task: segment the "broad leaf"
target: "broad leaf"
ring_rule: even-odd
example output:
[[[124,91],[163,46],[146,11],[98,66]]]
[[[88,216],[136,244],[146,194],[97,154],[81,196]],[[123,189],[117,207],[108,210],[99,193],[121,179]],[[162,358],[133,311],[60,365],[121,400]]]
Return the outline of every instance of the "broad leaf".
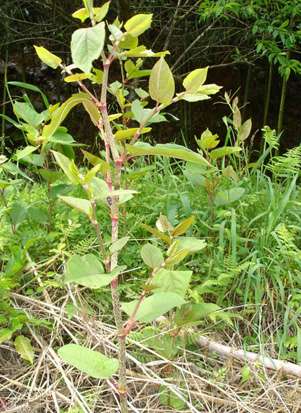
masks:
[[[108,12],[110,4],[110,1],[107,2],[102,5],[104,6],[99,7],[95,7],[91,10],[94,12],[92,13],[94,21],[99,22],[101,22],[106,16]],[[90,13],[88,9],[86,8],[81,8],[72,14],[72,17],[76,18],[80,20],[83,22],[90,17]]]
[[[213,149],[218,145],[220,141],[218,135],[216,134],[212,134],[212,132],[207,128],[202,134],[200,139],[196,141],[198,142],[197,143],[202,150],[209,150]]]
[[[30,104],[26,102],[15,102],[13,105],[13,110],[17,117],[22,119],[27,123],[35,128],[36,128],[44,121],[45,117],[44,113],[40,113],[36,112]]]
[[[152,99],[162,104],[169,104],[174,96],[175,92],[175,84],[173,76],[171,71],[167,63],[162,56],[159,61],[155,64],[151,72],[149,80],[149,93]]]
[[[101,379],[106,379],[110,378],[113,374],[117,372],[119,364],[117,359],[111,359],[100,353],[100,352],[91,350],[79,345],[73,344],[68,344],[58,349],[58,354],[64,362],[76,368],[82,372],[94,378]]]
[[[52,151],[56,161],[72,184],[79,184],[81,180],[80,179],[80,174],[73,160],[71,160],[64,155],[58,152],[54,151]]]
[[[35,49],[38,56],[43,63],[52,68],[55,69],[62,63],[62,59],[48,51],[46,48],[37,46],[34,46]]]
[[[238,135],[237,140],[238,138],[238,142],[242,142],[246,140],[249,136],[251,132],[252,126],[252,121],[253,120],[249,119],[243,123],[238,129]]]
[[[206,80],[208,71],[208,67],[205,68],[197,69],[188,74],[185,78],[183,82],[183,85],[187,92],[191,93],[192,94],[196,93]]]
[[[16,161],[22,160],[20,159],[24,158],[32,153],[37,150],[37,147],[32,146],[28,145],[30,146],[26,146],[24,149],[20,150],[17,150],[15,156],[14,154],[14,158],[16,159]]]
[[[177,326],[181,326],[194,323],[208,317],[213,317],[214,313],[216,314],[221,308],[215,304],[211,303],[205,303],[193,304],[189,303],[184,305],[179,309],[177,310],[175,318],[175,322]]]
[[[88,254],[83,256],[78,255],[74,255],[68,260],[66,265],[65,280],[66,283],[73,283],[87,287],[93,289],[97,289],[109,285],[116,276],[116,274],[106,274],[103,267],[102,263],[98,260],[96,256],[92,254]]]
[[[117,131],[114,136],[119,141],[129,139],[133,137],[137,132],[141,128],[127,128],[129,129],[121,130]],[[140,131],[141,134],[144,134],[149,132],[153,129],[149,127],[147,128],[142,128]]]
[[[79,104],[90,103],[91,101],[90,97],[85,93],[81,92],[73,95],[66,101],[57,109],[55,111],[52,116],[49,125],[44,126],[42,136],[47,140],[52,136],[61,124],[65,119],[69,113],[75,106]]]
[[[204,240],[202,240],[192,237],[179,237],[178,239],[177,237],[178,244],[178,248],[180,249],[184,249],[189,250],[190,253],[194,253],[199,251],[205,248],[207,244],[206,243]]]
[[[235,154],[241,151],[241,148],[239,147],[229,147],[225,146],[227,147],[218,148],[213,150],[209,153],[211,159],[215,160],[233,154]]]
[[[158,268],[163,264],[164,260],[163,255],[160,249],[152,244],[148,243],[143,246],[141,250],[141,255],[143,260],[146,265],[153,269]]]
[[[99,58],[103,49],[104,45],[105,37],[105,26],[104,22],[102,22],[93,27],[89,28],[78,29],[74,32],[72,36],[71,45],[71,52],[73,61],[76,66],[84,72],[90,72],[91,70],[93,61]]]
[[[138,37],[139,36],[143,33],[150,28],[152,21],[152,14],[139,14],[134,16],[127,21],[124,26],[127,33],[134,37]]]
[[[86,199],[73,197],[69,196],[60,196],[60,200],[61,198],[65,203],[74,208],[84,213],[91,219],[92,217],[92,205],[90,201]]]
[[[142,302],[137,313],[136,318],[137,321],[146,322],[151,322],[172,309],[180,306],[185,303],[184,299],[180,296],[174,293],[166,292],[161,292],[145,298]],[[138,303],[138,300],[135,300],[129,303],[122,303],[122,310],[129,316],[131,316]]]
[[[18,335],[20,336],[17,336],[14,342],[15,347],[17,352],[21,357],[23,359],[27,361],[31,364],[33,364],[34,356],[34,351],[31,343],[29,339],[22,335]]]
[[[110,251],[112,254],[118,251],[119,251],[126,245],[130,238],[127,236],[122,238],[121,238],[114,242],[110,247]]]
[[[160,269],[153,277],[151,285],[152,289],[155,293],[160,292],[169,292],[177,294],[182,297],[184,297],[188,289],[192,274],[192,271],[175,271],[164,269]]]
[[[151,155],[155,155],[171,157],[198,164],[209,166],[209,163],[199,154],[190,150],[183,146],[175,144],[160,144],[153,146],[147,143],[139,142],[134,145],[126,145],[127,152],[132,155],[137,156]]]
[[[181,222],[180,224],[176,226],[172,232],[172,235],[175,237],[179,236],[187,232],[190,227],[195,223],[195,218],[194,216],[190,216],[190,217]]]
[[[64,81],[68,83],[81,81],[86,79],[90,79],[91,78],[91,74],[89,73],[78,73],[64,77]]]

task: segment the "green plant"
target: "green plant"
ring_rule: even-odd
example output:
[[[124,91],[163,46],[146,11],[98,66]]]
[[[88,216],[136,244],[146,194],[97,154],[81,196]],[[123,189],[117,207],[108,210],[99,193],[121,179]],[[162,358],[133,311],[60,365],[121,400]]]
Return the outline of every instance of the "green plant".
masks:
[[[176,93],[173,75],[165,59],[168,51],[156,53],[139,44],[139,37],[151,26],[152,14],[136,15],[123,24],[116,19],[113,23],[103,23],[109,8],[109,1],[101,7],[93,7],[93,1],[85,0],[83,7],[72,15],[83,22],[90,18],[91,27],[76,30],[72,35],[71,50],[73,64],[66,66],[59,57],[40,46],[35,46],[37,54],[44,63],[55,69],[60,67],[65,76],[65,82],[76,82],[81,90],[63,103],[54,105],[52,110],[48,112],[39,132],[38,140],[42,149],[48,145],[62,128],[61,124],[75,105],[82,104],[99,132],[105,151],[98,156],[82,151],[93,167],[85,172],[77,167],[74,160],[57,151],[51,150],[56,162],[63,171],[70,184],[81,187],[85,197],[60,196],[62,201],[81,212],[87,217],[95,231],[98,240],[99,254],[72,255],[66,263],[65,282],[78,284],[93,289],[98,289],[107,285],[111,286],[113,312],[116,324],[119,347],[118,361],[76,344],[68,344],[59,349],[58,354],[68,363],[96,378],[109,378],[118,370],[119,382],[117,386],[122,413],[127,411],[126,354],[126,338],[138,323],[149,323],[166,313],[176,320],[185,317],[194,321],[203,315],[201,308],[192,308],[187,316],[186,299],[192,271],[182,269],[183,261],[187,256],[204,248],[205,244],[202,240],[184,236],[195,220],[191,216],[174,227],[162,216],[157,222],[157,229],[150,229],[159,239],[167,244],[164,253],[158,245],[147,244],[142,247],[141,256],[149,271],[149,276],[136,300],[120,304],[119,281],[126,268],[119,264],[119,257],[129,240],[128,236],[120,237],[120,214],[122,206],[136,195],[136,191],[125,186],[124,172],[137,156],[160,155],[179,159],[210,168],[210,164],[202,155],[201,151],[194,152],[180,145],[166,144],[152,146],[139,141],[142,135],[150,133],[152,124],[165,121],[164,112],[167,107],[182,100],[194,102],[208,99],[220,89],[216,84],[206,84],[207,68],[193,70],[183,81],[184,91]],[[135,99],[130,101],[131,79],[149,77],[149,90],[134,89]],[[111,220],[110,234],[103,232],[97,215],[99,208],[105,208]],[[120,81],[109,82],[110,69],[115,63],[120,65]],[[146,58],[160,58],[151,70],[143,70],[142,66]],[[108,91],[114,98],[118,113],[109,114]],[[100,86],[100,98],[85,82]],[[20,116],[24,118],[27,108],[19,105]],[[153,107],[148,107],[150,98],[156,103]],[[128,316],[127,320],[123,320],[122,312]],[[105,48],[105,39],[108,34],[108,42]],[[177,307],[177,313],[170,312]]]

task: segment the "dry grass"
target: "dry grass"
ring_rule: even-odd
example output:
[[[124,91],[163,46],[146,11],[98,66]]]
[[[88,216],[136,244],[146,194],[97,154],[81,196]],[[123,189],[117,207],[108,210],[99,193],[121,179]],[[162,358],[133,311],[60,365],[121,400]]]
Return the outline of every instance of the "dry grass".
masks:
[[[101,381],[93,380],[62,364],[54,349],[66,342],[84,342],[92,348],[97,348],[109,355],[116,356],[115,332],[112,326],[100,321],[89,319],[84,315],[78,315],[69,319],[63,309],[67,301],[74,298],[70,290],[68,295],[60,299],[55,303],[40,301],[17,294],[13,295],[15,306],[26,311],[28,315],[53,321],[54,326],[51,332],[39,329],[39,334],[30,326],[36,356],[34,366],[23,363],[11,345],[1,345],[0,360],[0,411],[11,413],[15,412],[28,413],[66,412],[71,406],[80,406],[79,410],[73,409],[72,413],[119,412],[118,397],[116,393],[114,379],[110,381]],[[177,362],[170,362],[156,354],[155,361],[141,363],[132,353],[128,352],[128,375],[130,412],[164,412],[175,411],[160,404],[159,396],[161,385],[166,386],[170,392],[186,402],[185,412],[199,413],[208,412],[247,412],[251,413],[286,412],[296,413],[301,412],[301,391],[299,380],[284,378],[253,368],[251,379],[242,385],[241,376],[241,366],[232,360],[225,361],[201,352],[192,352],[186,350]],[[140,343],[134,343],[136,348],[141,347],[145,352],[155,353]]]

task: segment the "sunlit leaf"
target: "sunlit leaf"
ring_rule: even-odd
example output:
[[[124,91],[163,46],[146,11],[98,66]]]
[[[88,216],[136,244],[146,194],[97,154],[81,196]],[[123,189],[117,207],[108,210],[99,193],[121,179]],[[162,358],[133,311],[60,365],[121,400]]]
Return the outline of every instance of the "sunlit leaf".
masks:
[[[162,56],[157,63],[156,63],[152,69],[149,80],[149,93],[153,100],[160,103],[165,104],[169,104],[174,96],[175,92],[175,84],[173,76],[171,71],[167,63]]]
[[[143,33],[150,28],[152,21],[152,14],[138,14],[129,19],[124,25],[125,29],[131,36],[136,37],[140,36]]]
[[[197,69],[188,74],[185,78],[183,82],[183,85],[187,92],[191,93],[192,94],[196,93],[206,80],[208,71],[208,67],[205,68]]]
[[[61,58],[55,55],[50,52],[45,48],[44,47],[34,46],[36,52],[41,61],[48,66],[54,69],[56,69],[62,62]]]

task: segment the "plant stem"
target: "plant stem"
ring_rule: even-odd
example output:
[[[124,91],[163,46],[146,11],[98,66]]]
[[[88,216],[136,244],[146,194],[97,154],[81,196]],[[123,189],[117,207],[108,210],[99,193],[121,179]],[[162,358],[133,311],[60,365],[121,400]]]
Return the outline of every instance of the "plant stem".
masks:
[[[112,181],[110,176],[110,181],[111,190],[120,188],[122,162],[115,142],[107,110],[107,96],[108,80],[110,65],[112,60],[103,56],[103,67],[104,71],[100,103],[99,107],[101,112],[103,125],[100,125],[100,131],[105,141],[106,149],[106,159],[108,164],[110,164],[110,153],[112,156],[115,167],[114,181],[112,187]],[[119,380],[118,387],[120,402],[121,413],[128,413],[127,396],[126,360],[126,337],[122,335],[123,322],[118,287],[118,276],[111,282],[111,288],[113,311],[116,327],[118,332],[119,350],[118,356],[119,360]],[[113,196],[109,199],[111,218],[111,241],[112,243],[118,240],[119,228],[119,196]],[[110,270],[113,271],[118,264],[118,250],[110,256]]]
[[[283,77],[281,94],[281,98],[279,108],[278,119],[277,128],[277,132],[279,135],[282,131],[283,125],[283,120],[285,104],[287,88],[287,84],[288,80],[287,78]]]
[[[270,63],[269,63],[268,82],[267,86],[265,102],[264,109],[263,126],[265,126],[267,125],[269,109],[270,105],[271,92],[273,73],[273,66],[272,62]]]

